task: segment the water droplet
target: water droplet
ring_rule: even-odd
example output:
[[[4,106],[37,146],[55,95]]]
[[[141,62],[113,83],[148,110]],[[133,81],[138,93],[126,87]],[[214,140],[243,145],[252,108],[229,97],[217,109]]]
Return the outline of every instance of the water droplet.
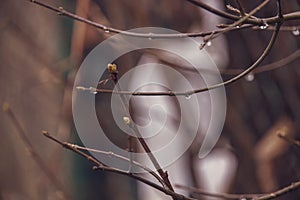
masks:
[[[153,34],[154,33],[149,33],[148,36],[149,36],[148,39],[151,40],[152,40]]]
[[[207,41],[206,45],[209,46],[213,45],[211,44],[213,43],[209,40],[210,41]]]
[[[253,73],[248,74],[245,78],[246,80],[246,81],[250,82],[254,80],[254,78],[255,78]]]
[[[105,27],[103,29],[105,33],[109,33],[110,32],[109,28]]]
[[[187,99],[191,99],[191,95],[190,94],[186,94],[188,95],[185,95],[186,100]]]
[[[264,24],[259,26],[260,29],[262,30],[268,28],[269,25],[266,23]]]
[[[295,36],[299,36],[300,34],[300,33],[299,29],[296,29],[292,31],[292,34]]]
[[[92,87],[89,88],[90,93],[94,94],[95,95],[98,93],[96,88]]]

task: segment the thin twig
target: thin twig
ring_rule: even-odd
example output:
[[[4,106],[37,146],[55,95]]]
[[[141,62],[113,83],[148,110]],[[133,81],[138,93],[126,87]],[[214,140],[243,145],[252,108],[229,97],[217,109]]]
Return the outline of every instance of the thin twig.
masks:
[[[212,32],[218,33],[224,31],[222,30],[218,30],[206,32],[190,33],[168,34],[159,34],[151,33],[151,36],[147,33],[138,33],[126,31],[106,26],[84,18],[68,11],[61,7],[55,7],[46,3],[41,2],[36,0],[26,0],[28,1],[36,4],[40,6],[56,12],[60,15],[66,16],[78,21],[85,23],[101,30],[105,32],[106,33],[116,33],[128,36],[137,37],[148,38],[150,37],[154,39],[157,38],[173,38],[196,37],[203,37],[211,35]],[[264,18],[256,18],[254,19],[250,17],[250,18],[245,19],[244,23],[252,24],[257,26],[262,25],[262,22],[264,22],[271,25],[276,23],[280,21],[279,17],[277,15],[276,17]],[[300,19],[300,12],[294,12],[283,15],[283,19],[286,21],[292,20],[296,20]],[[231,15],[227,13],[230,16],[232,16],[231,20],[237,20],[241,19],[239,16]],[[229,31],[241,29],[240,28],[242,27],[234,27]],[[199,1],[192,0],[188,0],[187,1],[193,2],[197,2]]]
[[[277,135],[278,137],[283,139],[289,143],[296,146],[300,148],[300,141],[293,139],[281,133],[278,133]]]
[[[208,32],[188,33],[169,34],[165,34],[145,33],[138,33],[126,31],[106,26],[95,22],[77,15],[73,13],[69,12],[62,7],[58,7],[58,8],[46,3],[34,0],[27,0],[40,6],[56,12],[60,15],[69,17],[75,20],[85,23],[103,31],[108,34],[111,33],[116,33],[127,36],[135,37],[148,38],[150,37],[154,39],[157,38],[175,38],[196,37],[203,37],[209,35],[213,32]],[[218,30],[214,32],[218,33]]]
[[[32,144],[21,124],[17,118],[14,112],[10,107],[9,103],[4,103],[3,107],[4,113],[5,111],[12,122],[17,131],[18,135],[21,139],[30,154],[31,157],[37,165],[44,173],[49,180],[57,189],[61,191],[65,199],[72,199],[71,196],[66,190],[63,185],[57,177],[49,168],[47,164],[45,164],[44,160],[39,155]]]
[[[256,7],[248,14],[244,16],[238,20],[233,23],[229,25],[221,31],[209,37],[204,39],[204,42],[214,39],[227,32],[230,31],[238,26],[242,25],[246,20],[250,18],[256,13],[259,11],[271,1],[272,0],[266,0],[261,3],[261,4]],[[263,29],[267,28],[267,22],[266,22],[262,19],[261,18],[260,25],[266,27]],[[280,21],[281,18],[280,17],[278,21]]]
[[[207,91],[232,84],[233,83],[242,78],[252,71],[261,63],[271,50],[277,38],[282,22],[276,24],[276,28],[272,35],[272,36],[267,46],[259,58],[248,68],[236,76],[224,82],[223,82],[207,87],[194,90],[186,91],[182,92],[170,91],[164,92],[160,91],[150,92],[142,92],[136,91],[138,92],[124,91],[119,91],[104,89],[97,89],[92,87],[88,88],[81,86],[79,86],[75,87],[80,90],[88,90],[88,91],[92,90],[97,92],[98,93],[109,93],[126,95],[141,96],[190,96],[190,95],[199,93]]]
[[[192,68],[188,66],[178,65],[169,61],[165,58],[161,56],[160,55],[159,53],[155,53],[151,51],[145,51],[148,53],[157,57],[162,63],[170,65],[175,68],[189,72],[197,73],[202,72],[211,73],[209,74],[214,74],[221,73],[219,74],[226,75],[236,75],[244,71],[243,69],[234,69],[236,68],[228,69],[219,69],[219,72],[217,72],[214,70],[210,69],[198,68],[199,69]],[[285,57],[277,61],[264,65],[261,66],[257,68],[252,71],[252,74],[259,74],[265,72],[272,71],[286,66],[300,57],[300,48],[292,53]]]
[[[155,157],[151,150],[142,136],[139,131],[135,123],[130,123],[128,124],[134,132],[139,141],[142,146],[144,150],[147,154],[154,166],[157,171],[161,177],[164,181],[165,185],[171,190],[174,191],[174,190],[170,181],[169,182],[168,173],[165,171],[164,171]],[[111,81],[112,79],[114,83],[116,88],[116,91],[120,91],[121,89],[119,84],[117,74],[118,76],[117,66],[114,64],[109,64],[108,67],[108,69],[110,73]],[[126,97],[122,94],[120,94],[121,102],[122,105],[124,109],[128,116],[130,116],[129,107],[129,105],[126,105]],[[114,70],[110,70],[109,66],[110,67],[115,67],[115,69]],[[131,144],[130,143],[129,148],[131,148]]]
[[[137,175],[137,174],[122,170],[110,167],[99,161],[93,157],[81,151],[76,148],[71,144],[64,142],[63,142],[56,138],[52,136],[49,132],[43,130],[42,134],[49,139],[59,144],[63,147],[74,152],[90,161],[96,165],[93,169],[96,170],[101,170],[110,172],[127,176],[137,180],[146,184],[152,187],[153,188],[158,190],[172,197],[177,200],[195,200],[197,199],[187,197],[183,195],[176,193],[157,184],[142,177]]]
[[[83,150],[91,152],[93,152],[105,155],[116,158],[122,160],[126,161],[131,162],[130,159],[127,158],[123,156],[116,154],[112,152],[108,152],[95,149],[84,147],[77,145],[69,143],[65,143],[69,146],[71,146],[77,149]],[[147,167],[136,161],[132,161],[132,163],[133,165],[138,167],[144,170],[149,173],[155,178],[163,185],[164,183],[163,181],[157,174]]]
[[[240,19],[240,16],[234,15],[228,13],[217,9],[212,7],[209,5],[198,0],[185,0],[193,4],[194,5],[195,5],[204,9],[214,14],[222,17],[225,18],[233,20],[237,20]],[[258,23],[255,25],[259,25],[259,21]],[[253,23],[255,23],[254,20]]]
[[[278,61],[268,64],[264,65],[259,68],[255,69],[253,72],[253,74],[258,74],[264,72],[270,71],[283,67],[292,62],[300,57],[300,49],[297,50],[291,54]]]
[[[208,192],[197,188],[186,186],[181,185],[179,184],[175,184],[175,187],[193,192],[197,194],[205,196],[209,196],[217,198],[227,199],[236,200],[246,199],[257,200],[268,200],[273,199],[286,194],[289,193],[289,192],[300,188],[300,181],[297,181],[288,186],[271,193],[261,194],[236,194],[222,193],[218,193]]]
[[[265,194],[256,198],[252,199],[255,200],[267,200],[274,199],[278,197],[288,193],[292,191],[300,188],[300,181],[296,181],[298,182],[295,182],[288,186],[276,191],[272,193]]]
[[[219,16],[235,21],[241,19],[241,17],[227,13],[212,7],[198,0],[185,0],[208,11]],[[265,18],[252,18],[252,17],[245,20],[245,23],[247,23],[255,25],[262,25],[262,21],[268,24],[274,24],[280,21],[280,18],[277,16],[273,17]],[[293,12],[283,15],[283,19],[286,21],[292,20],[296,20],[300,19],[300,11],[296,11],[298,12]]]
[[[255,197],[260,194],[238,194],[220,193],[208,192],[204,190],[198,188],[187,186],[186,186],[179,184],[175,184],[175,187],[189,191],[193,192],[199,195],[208,196],[217,198],[228,199],[235,200],[239,200],[244,198],[245,199],[251,199]]]
[[[235,1],[240,12],[241,16],[245,16],[245,10],[240,0],[235,0]]]

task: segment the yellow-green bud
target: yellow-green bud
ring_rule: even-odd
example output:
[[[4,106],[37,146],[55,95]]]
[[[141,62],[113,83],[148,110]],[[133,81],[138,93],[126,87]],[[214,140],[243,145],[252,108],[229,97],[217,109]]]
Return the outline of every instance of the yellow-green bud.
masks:
[[[123,116],[123,120],[126,125],[130,125],[131,121],[130,118],[125,116],[124,118]]]
[[[117,73],[117,65],[115,64],[108,64],[107,68],[109,73]]]

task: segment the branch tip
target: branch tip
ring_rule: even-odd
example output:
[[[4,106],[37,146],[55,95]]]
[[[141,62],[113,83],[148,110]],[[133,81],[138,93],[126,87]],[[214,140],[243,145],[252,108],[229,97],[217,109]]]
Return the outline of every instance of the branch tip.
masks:
[[[47,137],[50,136],[50,135],[48,131],[42,131],[42,134]]]
[[[280,138],[284,138],[286,136],[285,133],[279,132],[278,131],[277,136]]]

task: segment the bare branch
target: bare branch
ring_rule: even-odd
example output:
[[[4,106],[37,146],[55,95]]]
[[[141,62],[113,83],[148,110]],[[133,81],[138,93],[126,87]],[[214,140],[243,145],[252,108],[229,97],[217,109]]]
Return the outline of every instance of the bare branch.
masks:
[[[220,69],[219,68],[219,72],[217,72],[213,70],[207,69],[198,69],[192,68],[188,66],[180,65],[180,66],[170,61],[163,57],[158,53],[156,53],[150,50],[145,51],[159,59],[159,61],[165,64],[172,66],[173,68],[177,68],[181,70],[183,70],[187,72],[198,73],[199,71],[201,72],[213,74],[219,73],[220,72],[222,75],[236,75],[244,71],[243,69],[229,68],[224,69]],[[292,53],[285,57],[279,60],[259,67],[254,69],[251,74],[259,74],[261,73],[275,70],[279,68],[285,67],[290,63],[296,60],[300,57],[300,48]]]
[[[278,137],[283,139],[289,143],[298,147],[300,147],[300,141],[293,139],[281,133],[278,133],[277,135]]]
[[[187,1],[206,10],[212,13],[225,18],[233,20],[237,20],[241,17],[234,15],[230,14],[226,12],[219,10],[210,6],[209,5],[197,0],[185,0]]]
[[[245,10],[240,0],[235,0],[235,1],[240,12],[241,16],[245,16],[246,14],[245,15]]]
[[[116,158],[121,160],[128,161],[128,163],[131,162],[131,160],[127,158],[120,155],[116,154],[112,152],[108,152],[95,149],[84,147],[77,145],[69,143],[65,143],[69,146],[72,146],[73,148],[87,151],[92,152],[93,152],[105,155]],[[164,183],[163,181],[157,174],[147,167],[136,161],[132,161],[133,166],[134,165],[144,170],[149,173],[155,178],[163,185],[164,185]]]
[[[109,93],[126,95],[141,96],[188,96],[199,93],[207,91],[232,84],[233,83],[242,78],[252,71],[261,63],[271,50],[277,38],[277,36],[280,30],[281,23],[277,23],[276,28],[276,29],[273,33],[271,38],[266,48],[258,59],[248,68],[236,76],[224,82],[207,87],[189,91],[179,92],[174,91],[162,92],[138,92],[124,91],[120,91],[104,89],[100,89],[94,88],[93,87],[87,88],[82,86],[78,86],[75,88],[82,90],[92,90],[98,93]]]
[[[41,2],[36,0],[26,0],[36,4],[40,6],[56,12],[57,14],[69,17],[75,20],[85,23],[101,30],[107,33],[116,33],[128,36],[136,37],[149,38],[149,34],[141,33],[136,33],[122,30],[106,26],[87,19],[67,11],[62,7],[55,7],[46,3]],[[168,34],[157,34],[151,33],[151,38],[174,38],[195,37],[202,37],[211,35],[213,32],[216,34],[221,32],[224,30],[215,30],[215,31],[204,32],[192,33]],[[278,16],[274,17],[266,18],[257,18],[253,19],[253,17],[246,18],[243,22],[253,25],[260,26],[264,22],[270,25],[279,22],[280,20]],[[300,19],[300,12],[293,12],[295,13],[289,13],[282,16],[285,21]],[[243,19],[238,16],[233,15],[228,14],[232,20],[238,20]],[[241,27],[232,27],[229,31],[235,30]],[[193,0],[186,0],[189,1],[197,2],[199,1]],[[205,3],[201,3],[201,5],[203,4]]]
[[[181,185],[179,184],[175,184],[175,188],[176,187],[190,191],[191,191],[197,194],[205,196],[209,196],[217,198],[227,199],[236,200],[246,199],[259,200],[267,200],[274,199],[288,193],[292,191],[300,188],[300,181],[297,181],[288,186],[271,193],[261,194],[239,194],[219,193],[214,193],[205,191],[197,188],[186,186]]]
[[[199,0],[185,0],[192,3],[194,3],[193,4],[202,8],[210,12],[222,17],[235,21],[241,19],[241,17],[240,16],[232,15],[230,14],[214,8],[204,3]],[[252,18],[252,17],[245,20],[244,22],[247,23],[255,25],[259,25],[258,26],[262,24],[262,21],[268,24],[274,24],[280,21],[279,17],[277,16],[273,17],[265,18]],[[283,19],[286,21],[292,20],[296,20],[300,19],[300,11],[296,11],[298,12],[294,12],[283,15]]]
[[[276,191],[275,192],[266,194],[256,198],[253,199],[255,200],[267,200],[274,199],[278,197],[288,193],[292,191],[300,188],[300,181],[296,181],[298,182],[295,182],[288,186]]]
[[[225,33],[233,29],[238,26],[238,27],[243,24],[246,20],[252,17],[255,13],[259,11],[271,1],[272,0],[266,0],[261,3],[261,4],[256,7],[248,14],[244,16],[227,27],[222,30],[222,31],[212,35],[207,38],[204,39],[204,42],[214,39],[220,36],[220,35]],[[267,22],[266,22],[262,19],[261,18],[260,25],[261,26],[266,28],[263,28],[263,29],[267,28]],[[280,13],[281,17],[283,16]],[[281,6],[280,9],[281,11]]]
[[[128,124],[135,134],[138,139],[144,150],[147,154],[154,166],[157,171],[163,180],[163,181],[165,184],[170,190],[174,191],[174,190],[170,181],[169,182],[168,173],[165,171],[164,171],[157,160],[139,131],[135,123],[128,123]],[[111,80],[113,80],[114,83],[117,89],[117,91],[120,91],[121,90],[119,85],[118,82],[118,76],[117,78],[118,72],[117,65],[115,64],[108,64],[108,70],[110,74]],[[121,94],[120,93],[121,103],[123,107],[123,108],[129,117],[130,116],[129,107],[129,105],[125,105],[126,101],[127,103],[125,96]],[[131,148],[131,143],[129,146],[129,152]],[[112,67],[113,69],[113,70],[111,69]]]
[[[157,184],[142,177],[137,175],[138,174],[127,172],[129,171],[125,171],[107,166],[93,157],[77,149],[74,145],[64,142],[63,142],[56,138],[52,136],[49,132],[43,130],[42,134],[46,137],[55,142],[59,144],[63,147],[74,152],[75,153],[85,158],[90,161],[96,165],[93,169],[96,170],[101,170],[127,176],[135,179],[150,186],[151,187],[160,191],[172,197],[177,200],[195,200],[197,199],[187,197],[183,195],[176,193]]]
[[[175,184],[175,187],[189,191],[193,192],[200,195],[207,196],[224,199],[238,200],[245,199],[251,199],[259,195],[260,194],[236,194],[222,193],[218,193],[208,192],[204,190],[198,188],[186,186],[178,184]]]

